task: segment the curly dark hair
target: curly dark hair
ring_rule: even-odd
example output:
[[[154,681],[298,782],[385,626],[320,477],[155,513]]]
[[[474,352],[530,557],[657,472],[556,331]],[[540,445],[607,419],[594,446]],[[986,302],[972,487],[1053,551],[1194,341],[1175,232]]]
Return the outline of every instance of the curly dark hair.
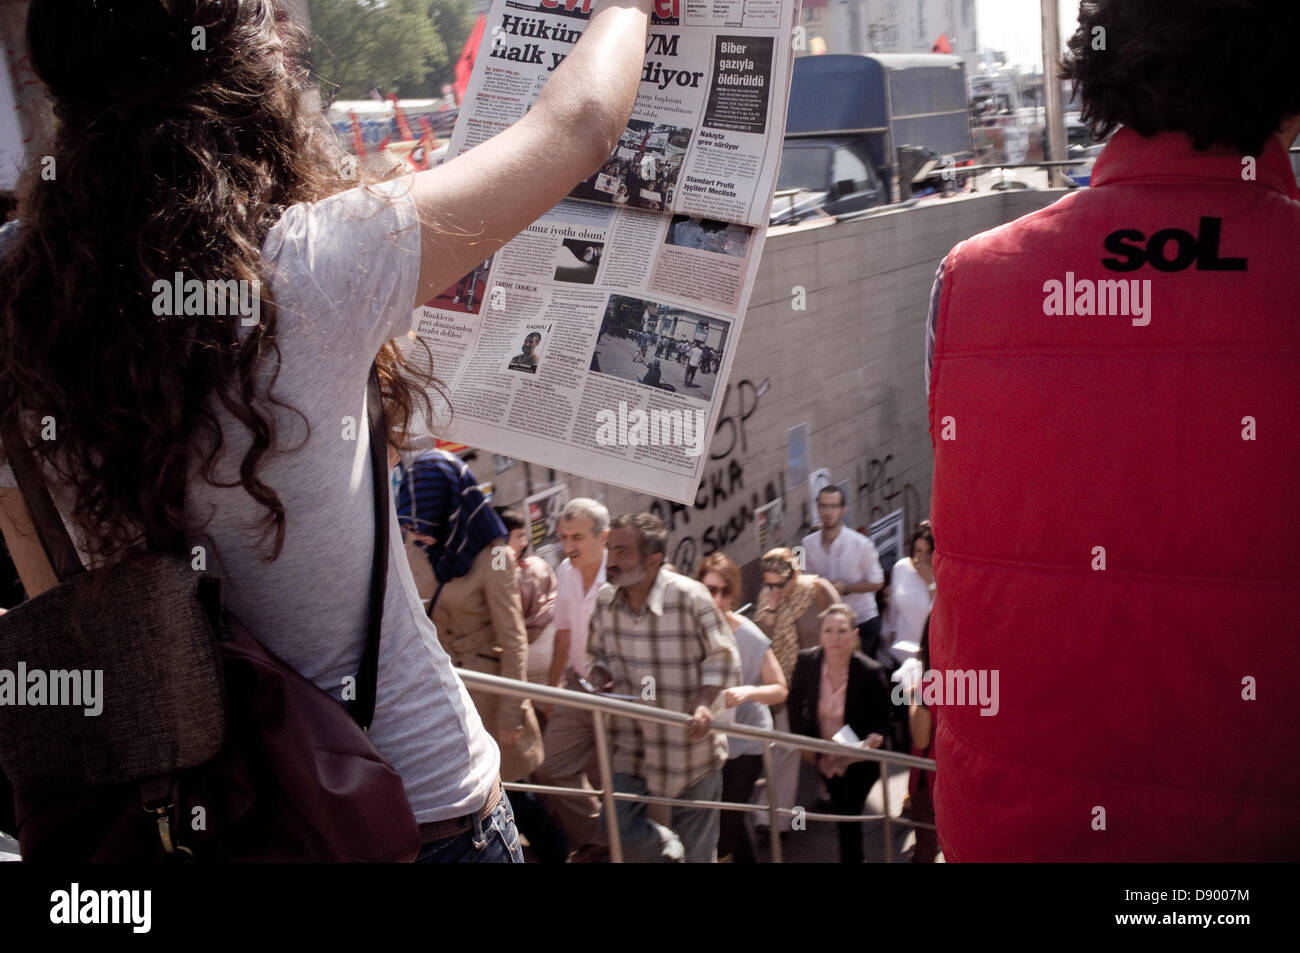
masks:
[[[910,558],[914,553],[916,541],[924,539],[928,544],[932,554],[934,550],[934,539],[930,522],[927,520],[919,524],[910,536],[908,547],[908,554]]]
[[[1300,113],[1300,86],[1295,77],[1294,43],[1300,28],[1300,4],[1253,0],[1085,0],[1080,4],[1079,27],[1070,40],[1060,66],[1083,100],[1082,116],[1095,139],[1103,139],[1122,124],[1147,137],[1166,131],[1181,131],[1189,134],[1198,150],[1218,144],[1231,146],[1244,155],[1258,155],[1286,120]]]
[[[270,395],[279,367],[276,309],[259,251],[268,232],[290,204],[314,201],[359,184],[323,117],[306,107],[308,36],[267,0],[77,0],[32,0],[27,23],[32,67],[49,88],[58,125],[52,148],[54,182],[27,175],[30,191],[17,239],[0,266],[0,414],[8,431],[22,434],[38,461],[75,489],[74,519],[95,563],[107,563],[143,542],[155,549],[175,550],[192,530],[184,516],[189,457],[208,448],[199,472],[213,486],[242,486],[266,511],[262,539],[272,538],[266,560],[276,559],[285,539],[285,510],[276,491],[260,480],[258,470],[268,452],[281,451],[267,402],[304,416]],[[207,316],[201,321],[158,318],[152,309],[154,281],[177,273],[202,281],[259,281],[261,322],[239,334],[240,315]],[[428,364],[406,363],[390,341],[376,357],[392,443],[402,450],[415,407],[422,399],[431,422],[434,418],[425,388],[441,389]],[[210,402],[215,398],[253,434],[236,482],[218,484],[213,475],[223,438]],[[42,417],[55,419],[58,440],[38,440]],[[262,364],[269,365],[265,393],[259,394]]]

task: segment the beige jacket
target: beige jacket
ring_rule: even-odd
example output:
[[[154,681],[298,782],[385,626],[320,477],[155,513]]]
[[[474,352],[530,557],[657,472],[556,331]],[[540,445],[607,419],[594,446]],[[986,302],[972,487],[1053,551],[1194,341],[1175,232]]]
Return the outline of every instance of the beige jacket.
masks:
[[[514,552],[500,540],[480,551],[467,575],[447,582],[438,593],[436,581],[433,617],[440,641],[455,666],[526,682],[528,644],[517,578]],[[526,777],[541,763],[543,755],[541,733],[530,701],[478,692],[470,692],[482,721],[501,749],[501,778],[512,782]]]

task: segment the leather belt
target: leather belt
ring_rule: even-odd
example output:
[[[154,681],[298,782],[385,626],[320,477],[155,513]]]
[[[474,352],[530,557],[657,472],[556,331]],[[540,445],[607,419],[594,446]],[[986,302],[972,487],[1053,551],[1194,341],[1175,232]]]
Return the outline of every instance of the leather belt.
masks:
[[[482,808],[475,814],[471,814],[436,822],[425,822],[418,825],[421,844],[427,844],[461,835],[471,830],[476,817],[482,823],[494,811],[501,802],[503,795],[503,790],[498,776]]]

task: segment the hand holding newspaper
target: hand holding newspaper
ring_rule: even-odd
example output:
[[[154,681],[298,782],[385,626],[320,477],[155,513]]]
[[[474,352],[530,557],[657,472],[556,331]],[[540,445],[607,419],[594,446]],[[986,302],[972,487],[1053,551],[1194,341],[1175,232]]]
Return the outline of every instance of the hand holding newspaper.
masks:
[[[434,355],[434,372],[453,394],[453,416],[447,439],[689,504],[695,499],[756,274],[778,169],[792,63],[791,34],[798,17],[798,0],[656,0],[633,117],[604,164],[558,205],[458,282],[417,310],[412,326]],[[448,149],[448,159],[496,135],[523,116],[586,27],[592,0],[494,0],[466,97]]]

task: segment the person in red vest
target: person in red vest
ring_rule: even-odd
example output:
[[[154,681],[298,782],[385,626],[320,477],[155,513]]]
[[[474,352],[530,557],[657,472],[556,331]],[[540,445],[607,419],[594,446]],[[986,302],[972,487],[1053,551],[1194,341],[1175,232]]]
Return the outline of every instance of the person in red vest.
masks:
[[[1292,46],[1300,30],[1300,7],[1247,0],[1098,0],[1084,4],[1063,66],[1082,96],[1084,119],[1098,139],[1116,131],[1096,163],[1092,184],[1031,215],[958,244],[939,267],[927,333],[929,424],[935,456],[932,505],[937,591],[930,630],[937,699],[935,807],[939,838],[946,860],[1210,861],[1300,858],[1300,723],[1293,702],[1300,683],[1300,563],[1292,551],[1300,524],[1300,196],[1286,150],[1300,133],[1300,97]]]

